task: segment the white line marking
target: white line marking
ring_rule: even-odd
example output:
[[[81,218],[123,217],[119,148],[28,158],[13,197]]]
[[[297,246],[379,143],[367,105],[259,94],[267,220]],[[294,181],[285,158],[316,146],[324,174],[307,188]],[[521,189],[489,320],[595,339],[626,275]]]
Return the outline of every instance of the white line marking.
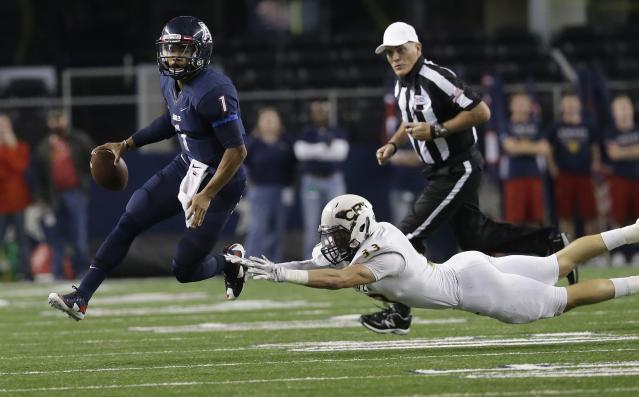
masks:
[[[584,333],[534,334],[527,337],[497,339],[486,337],[451,337],[427,339],[409,339],[378,341],[340,341],[318,342],[303,342],[276,344],[265,344],[256,346],[263,348],[276,348],[300,352],[354,351],[371,350],[427,349],[480,347],[493,346],[515,346],[548,345],[576,343],[590,343],[639,340],[639,335],[621,335],[599,334],[586,332]]]
[[[518,378],[541,377],[545,378],[550,377],[587,377],[610,376],[630,376],[639,374],[639,361],[628,361],[622,362],[581,363],[577,364],[517,364],[507,365],[497,368],[481,368],[459,369],[444,370],[430,369],[419,369],[413,372],[422,375],[434,376],[441,375],[461,375],[465,378]]]
[[[261,365],[302,364],[316,363],[351,362],[376,362],[418,360],[432,359],[473,357],[482,356],[546,355],[556,355],[554,351],[550,352],[516,352],[494,353],[455,354],[437,355],[424,355],[406,356],[406,355],[391,357],[358,358],[332,359],[321,359],[285,360],[236,362],[230,363],[209,363],[186,365],[169,365],[150,367],[134,367],[124,368],[120,367],[90,368],[69,369],[65,370],[34,371],[0,372],[0,375],[24,376],[60,373],[73,373],[123,371],[158,369],[171,369],[224,366]],[[628,351],[636,351],[637,349],[589,349],[583,350],[564,351],[563,354],[573,354],[611,352]],[[460,370],[449,370],[450,373],[460,372]],[[141,355],[145,352],[137,352]]]
[[[237,301],[231,301],[214,304],[182,306],[176,305],[157,307],[122,308],[118,309],[98,308],[88,308],[87,315],[93,317],[126,316],[136,316],[164,314],[191,314],[257,310],[272,309],[311,308],[320,308],[329,307],[331,303],[325,302],[289,301],[255,300],[241,300]],[[59,312],[51,310],[40,313],[44,316],[60,316]]]
[[[337,316],[326,319],[312,320],[278,321],[265,321],[238,323],[204,323],[180,326],[162,326],[128,327],[129,331],[142,332],[166,333],[207,332],[240,331],[259,330],[280,330],[334,328],[357,328],[362,326],[358,321],[359,315],[345,315],[343,316]],[[450,318],[448,319],[434,319],[430,320],[414,319],[412,324],[454,324],[465,323],[467,320],[460,318]]]
[[[409,396],[402,396],[405,397],[498,397],[521,396],[535,396],[535,397],[547,395],[551,396],[558,395],[575,395],[592,394],[604,396],[608,396],[612,393],[625,393],[639,391],[639,387],[619,387],[621,388],[585,389],[565,389],[561,390],[557,389],[544,389],[524,390],[502,391],[480,392],[445,393],[423,394],[413,394]],[[395,397],[403,397],[401,396],[392,395]]]
[[[219,381],[210,381],[206,382],[202,381],[180,382],[152,383],[115,385],[110,384],[104,385],[73,386],[63,387],[33,388],[9,389],[0,389],[0,393],[36,392],[81,390],[110,389],[142,388],[149,387],[177,387],[182,386],[205,385],[245,384],[264,383],[295,382],[324,381],[355,380],[392,378],[407,377],[403,374],[401,375],[390,375],[360,376],[320,377],[289,378],[269,379],[254,379]]]

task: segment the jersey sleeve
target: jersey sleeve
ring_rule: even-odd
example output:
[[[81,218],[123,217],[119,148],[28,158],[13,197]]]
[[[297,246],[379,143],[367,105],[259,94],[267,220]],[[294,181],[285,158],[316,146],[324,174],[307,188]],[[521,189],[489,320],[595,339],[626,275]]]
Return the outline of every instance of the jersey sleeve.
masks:
[[[405,265],[405,261],[401,254],[393,252],[382,253],[373,257],[367,261],[360,264],[369,269],[373,274],[377,282],[378,281],[385,277],[398,275],[399,273]]]
[[[435,68],[429,68],[426,73],[426,77],[433,82],[438,89],[449,99],[448,105],[456,112],[463,111],[470,111],[482,101],[481,95],[456,76],[453,72],[443,67],[437,67]]]
[[[147,126],[139,130],[132,135],[132,138],[137,148],[149,144],[171,138],[175,135],[175,129],[171,123],[169,112],[166,112],[154,120]]]
[[[244,144],[244,140],[245,130],[240,117],[240,109],[238,97],[235,87],[231,84],[225,84],[214,89],[204,96],[197,106],[197,112],[215,129],[215,134],[223,147],[230,148],[240,146]]]

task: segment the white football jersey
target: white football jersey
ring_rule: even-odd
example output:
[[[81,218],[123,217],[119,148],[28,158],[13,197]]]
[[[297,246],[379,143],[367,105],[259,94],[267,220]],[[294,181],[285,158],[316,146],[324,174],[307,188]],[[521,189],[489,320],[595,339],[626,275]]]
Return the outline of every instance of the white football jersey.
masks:
[[[442,309],[456,307],[459,302],[458,286],[453,270],[447,266],[442,266],[428,261],[426,257],[418,253],[403,233],[390,223],[380,222],[378,230],[370,237],[366,239],[355,255],[350,265],[357,263],[369,267],[378,280],[372,283],[355,287],[355,289],[368,295],[373,298],[391,302],[399,302],[414,307],[436,309]],[[394,269],[374,269],[374,267],[384,266],[383,262],[372,260],[384,254],[399,254],[403,259],[403,264]],[[373,262],[377,262],[373,267]]]

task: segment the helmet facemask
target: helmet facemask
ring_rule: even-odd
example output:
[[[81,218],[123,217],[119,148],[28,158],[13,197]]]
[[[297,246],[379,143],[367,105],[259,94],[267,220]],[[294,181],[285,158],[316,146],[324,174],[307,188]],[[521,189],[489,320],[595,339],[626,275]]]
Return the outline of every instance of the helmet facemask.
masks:
[[[333,264],[338,264],[343,261],[352,259],[353,256],[356,251],[351,245],[351,232],[339,224],[331,227],[320,227],[319,232],[320,232],[321,252],[326,259]]]
[[[170,76],[177,80],[186,78],[192,75],[206,65],[201,56],[201,49],[197,42],[185,40],[173,40],[160,38],[157,42],[157,56],[158,64],[162,73]],[[176,62],[172,67],[169,63],[173,58]]]

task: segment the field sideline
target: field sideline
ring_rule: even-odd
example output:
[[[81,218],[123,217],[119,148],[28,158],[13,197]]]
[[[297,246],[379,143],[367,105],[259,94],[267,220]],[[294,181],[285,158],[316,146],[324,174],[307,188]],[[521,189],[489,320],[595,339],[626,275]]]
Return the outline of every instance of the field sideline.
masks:
[[[414,311],[417,318],[408,336],[378,335],[362,328],[356,321],[359,314],[376,310],[374,301],[352,290],[328,291],[250,280],[240,301],[224,302],[221,279],[184,285],[168,279],[108,280],[91,302],[86,319],[78,323],[49,308],[46,302],[49,291],[67,292],[71,284],[46,285],[22,283],[0,283],[0,396],[250,396],[439,396],[448,397],[565,396],[639,396],[639,297],[626,298],[576,310],[557,318],[526,325],[507,325],[491,319],[456,311]],[[619,269],[583,269],[582,278],[639,275],[639,267]]]

